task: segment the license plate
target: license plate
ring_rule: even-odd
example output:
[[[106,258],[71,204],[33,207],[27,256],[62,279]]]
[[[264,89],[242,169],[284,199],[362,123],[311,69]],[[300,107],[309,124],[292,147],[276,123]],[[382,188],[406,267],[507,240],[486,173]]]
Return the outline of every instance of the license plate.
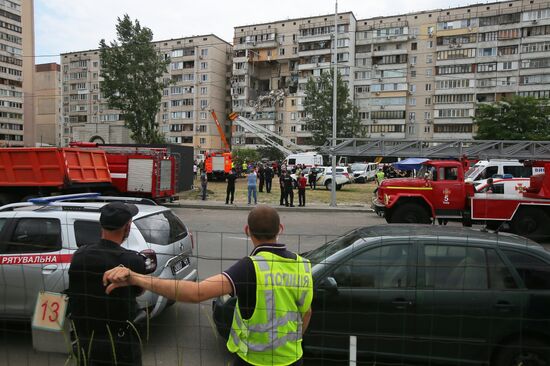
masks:
[[[175,275],[190,264],[190,260],[189,257],[186,257],[174,263],[171,268],[172,269],[172,273]]]

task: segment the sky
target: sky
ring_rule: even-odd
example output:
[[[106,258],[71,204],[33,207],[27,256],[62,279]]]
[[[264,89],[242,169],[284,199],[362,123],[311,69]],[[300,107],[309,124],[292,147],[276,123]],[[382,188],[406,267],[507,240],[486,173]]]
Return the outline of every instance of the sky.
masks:
[[[335,0],[236,0],[230,1],[198,0],[192,1],[180,0],[35,0],[35,31],[36,63],[59,62],[59,53],[96,49],[101,39],[111,40],[115,39],[117,18],[127,14],[133,19],[138,19],[142,25],[150,28],[154,32],[154,41],[198,35],[214,34],[227,41],[232,43],[234,27],[238,26],[334,13]],[[395,15],[409,12],[469,5],[475,1],[461,0],[338,0],[339,12],[352,11],[357,19],[388,15]]]

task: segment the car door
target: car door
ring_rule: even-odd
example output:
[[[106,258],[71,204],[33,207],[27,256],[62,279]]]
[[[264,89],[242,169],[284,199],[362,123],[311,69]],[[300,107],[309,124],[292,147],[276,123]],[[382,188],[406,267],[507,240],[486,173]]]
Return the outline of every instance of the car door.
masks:
[[[416,314],[416,331],[414,352],[417,357],[434,361],[442,360],[449,361],[486,359],[490,346],[488,340],[490,336],[493,312],[492,303],[492,293],[489,288],[487,261],[485,248],[471,245],[462,245],[419,239],[419,257]]]
[[[355,251],[352,256],[337,265],[322,281],[326,281],[328,289],[321,285],[316,291],[313,311],[318,321],[311,327],[323,335],[325,349],[336,349],[348,353],[350,336],[356,336],[359,355],[374,357],[381,355],[398,355],[410,352],[408,338],[413,331],[414,323],[415,281],[412,261],[414,257],[414,246],[409,243],[394,243],[367,248]]]
[[[439,167],[437,173],[437,180],[433,181],[432,183],[434,199],[439,201],[434,204],[436,208],[436,216],[441,218],[450,217],[461,217],[465,202],[464,183],[458,180],[458,167]]]
[[[20,317],[27,317],[32,314],[35,304],[38,292],[42,290],[59,292],[64,290],[68,285],[67,272],[71,257],[71,251],[64,246],[67,241],[65,226],[60,216],[47,215],[35,212],[31,218],[19,214],[9,223],[2,241],[0,257],[4,282],[2,301],[5,305],[4,310],[9,316]]]

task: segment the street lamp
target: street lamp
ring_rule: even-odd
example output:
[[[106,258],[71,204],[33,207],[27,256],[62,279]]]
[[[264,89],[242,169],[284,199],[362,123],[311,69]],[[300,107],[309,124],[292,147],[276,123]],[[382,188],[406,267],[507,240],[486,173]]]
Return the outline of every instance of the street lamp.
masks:
[[[338,4],[337,0],[335,2],[334,32],[334,51],[333,58],[334,62],[333,67],[334,67],[333,84],[333,101],[332,134],[331,154],[332,162],[331,203],[330,204],[331,207],[337,207],[336,198],[336,153],[335,149],[336,145],[337,127],[337,90],[338,64],[337,56],[338,12]]]

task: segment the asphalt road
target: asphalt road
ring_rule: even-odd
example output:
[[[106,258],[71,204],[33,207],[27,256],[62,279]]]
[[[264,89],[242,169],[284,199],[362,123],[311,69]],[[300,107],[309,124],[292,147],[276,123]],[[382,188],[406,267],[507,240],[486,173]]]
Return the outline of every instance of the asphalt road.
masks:
[[[148,338],[145,342],[143,357],[144,365],[199,365],[203,366],[226,365],[230,364],[230,358],[222,341],[217,337],[211,318],[211,301],[196,305],[190,304],[175,304],[150,323]],[[252,245],[247,239],[243,232],[248,212],[239,210],[211,210],[174,208],[175,212],[193,232],[198,263],[199,278],[203,279],[220,272],[251,251]],[[310,250],[339,235],[359,226],[381,224],[386,222],[372,213],[359,213],[340,212],[320,213],[302,212],[285,212],[280,215],[285,228],[281,241],[287,243],[291,250],[299,252]],[[65,365],[66,355],[40,353],[33,351],[29,324],[7,323],[0,323],[0,365],[10,366]]]

